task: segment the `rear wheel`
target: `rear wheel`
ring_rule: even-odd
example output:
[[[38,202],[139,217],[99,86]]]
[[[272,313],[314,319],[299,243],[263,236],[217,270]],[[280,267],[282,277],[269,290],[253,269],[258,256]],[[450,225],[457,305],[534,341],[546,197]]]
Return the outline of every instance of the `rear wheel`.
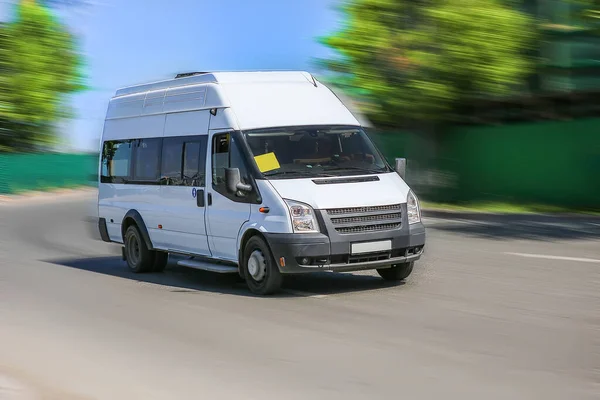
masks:
[[[152,271],[155,260],[155,253],[149,250],[138,229],[134,224],[127,229],[124,239],[126,259],[130,270],[136,273],[142,273]]]
[[[379,269],[377,271],[382,278],[387,281],[400,281],[406,279],[413,271],[414,262],[415,261],[401,264],[394,265],[391,268]]]
[[[282,276],[275,262],[272,254],[265,240],[259,236],[255,236],[249,239],[245,247],[243,261],[244,275],[247,285],[252,292],[259,295],[267,295],[275,293],[280,289],[282,281]]]

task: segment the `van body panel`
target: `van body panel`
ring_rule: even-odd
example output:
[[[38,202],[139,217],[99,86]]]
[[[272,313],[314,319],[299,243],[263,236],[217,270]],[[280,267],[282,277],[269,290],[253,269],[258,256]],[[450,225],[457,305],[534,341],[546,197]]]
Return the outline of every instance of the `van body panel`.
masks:
[[[208,135],[210,117],[210,113],[207,109],[200,111],[192,111],[166,114],[166,119],[164,129],[164,137],[195,135]]]
[[[157,227],[163,213],[161,204],[160,191],[160,186],[107,184],[101,184],[99,188],[99,216],[107,219],[107,229],[111,240],[118,242],[123,242],[121,226],[126,213],[130,210],[137,210],[144,220],[148,229],[149,236],[153,243],[158,238],[156,233],[152,228]]]
[[[134,137],[137,138],[143,138],[162,137],[165,123],[166,114],[160,115],[145,116],[141,117],[107,120],[105,124],[103,139],[104,141],[126,139]]]
[[[210,122],[210,130],[239,130],[239,126],[235,115],[233,111],[229,108],[225,108],[221,109],[217,109],[216,115],[211,115]]]
[[[142,115],[149,115],[163,113],[164,111],[164,100],[167,90],[162,88],[161,90],[157,90],[152,92],[148,92],[145,99],[144,106],[142,111]]]
[[[246,202],[232,200],[216,190],[213,180],[212,166],[213,160],[213,156],[214,136],[223,133],[218,131],[211,131],[209,135],[206,169],[207,202],[206,211],[206,223],[210,250],[212,255],[216,259],[225,260],[233,262],[238,262],[238,257],[237,240],[239,236],[242,226],[249,221],[251,212],[251,204]]]
[[[321,85],[316,87],[305,82],[298,83],[264,84],[253,83],[227,84],[222,85],[230,101],[241,130],[247,130],[259,128],[305,125],[351,125],[358,126],[359,122],[335,95],[327,88]]]
[[[257,180],[255,181],[262,198],[262,204],[252,204],[250,218],[242,227],[237,238],[237,248],[243,251],[241,247],[241,243],[244,236],[249,230],[255,230],[263,233],[292,233],[292,227],[288,209],[286,204],[274,189],[269,181],[263,180]],[[268,212],[261,212],[260,208],[268,208]]]
[[[302,202],[316,209],[342,208],[348,207],[378,206],[405,203],[410,190],[408,186],[395,172],[383,174],[378,174],[379,181],[370,182],[317,184],[314,182],[325,180],[335,182],[336,178],[311,178],[270,180],[271,184],[282,198]]]

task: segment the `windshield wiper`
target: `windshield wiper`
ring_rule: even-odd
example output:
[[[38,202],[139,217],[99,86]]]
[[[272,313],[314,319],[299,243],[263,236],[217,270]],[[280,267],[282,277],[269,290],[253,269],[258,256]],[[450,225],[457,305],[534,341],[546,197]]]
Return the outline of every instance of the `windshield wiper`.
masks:
[[[358,167],[346,166],[347,167],[341,166],[336,166],[334,167],[328,167],[323,169],[326,171],[336,171],[351,170],[360,171],[368,173],[382,173],[387,171],[384,169],[370,169]]]
[[[325,176],[330,177],[333,175],[322,173],[323,172],[311,171],[289,170],[287,171],[275,171],[262,174],[266,177],[267,177],[290,174],[298,174],[308,176],[310,177],[315,176]]]

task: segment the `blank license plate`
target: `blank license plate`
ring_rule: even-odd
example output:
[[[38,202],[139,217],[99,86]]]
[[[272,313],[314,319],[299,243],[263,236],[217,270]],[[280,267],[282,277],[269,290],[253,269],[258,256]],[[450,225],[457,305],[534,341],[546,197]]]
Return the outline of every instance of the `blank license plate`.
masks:
[[[391,239],[386,241],[369,242],[361,243],[355,243],[351,245],[351,254],[358,254],[380,252],[387,251],[391,250]]]

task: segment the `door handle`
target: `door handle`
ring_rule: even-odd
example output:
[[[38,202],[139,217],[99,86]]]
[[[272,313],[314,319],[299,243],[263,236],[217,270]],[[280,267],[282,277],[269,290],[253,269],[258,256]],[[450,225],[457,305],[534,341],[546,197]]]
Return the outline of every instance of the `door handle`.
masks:
[[[197,191],[196,199],[197,201],[197,206],[199,207],[203,207],[205,206],[204,191],[203,189]]]
[[[211,206],[212,204],[212,194],[210,193],[207,194],[208,200],[208,206]]]

